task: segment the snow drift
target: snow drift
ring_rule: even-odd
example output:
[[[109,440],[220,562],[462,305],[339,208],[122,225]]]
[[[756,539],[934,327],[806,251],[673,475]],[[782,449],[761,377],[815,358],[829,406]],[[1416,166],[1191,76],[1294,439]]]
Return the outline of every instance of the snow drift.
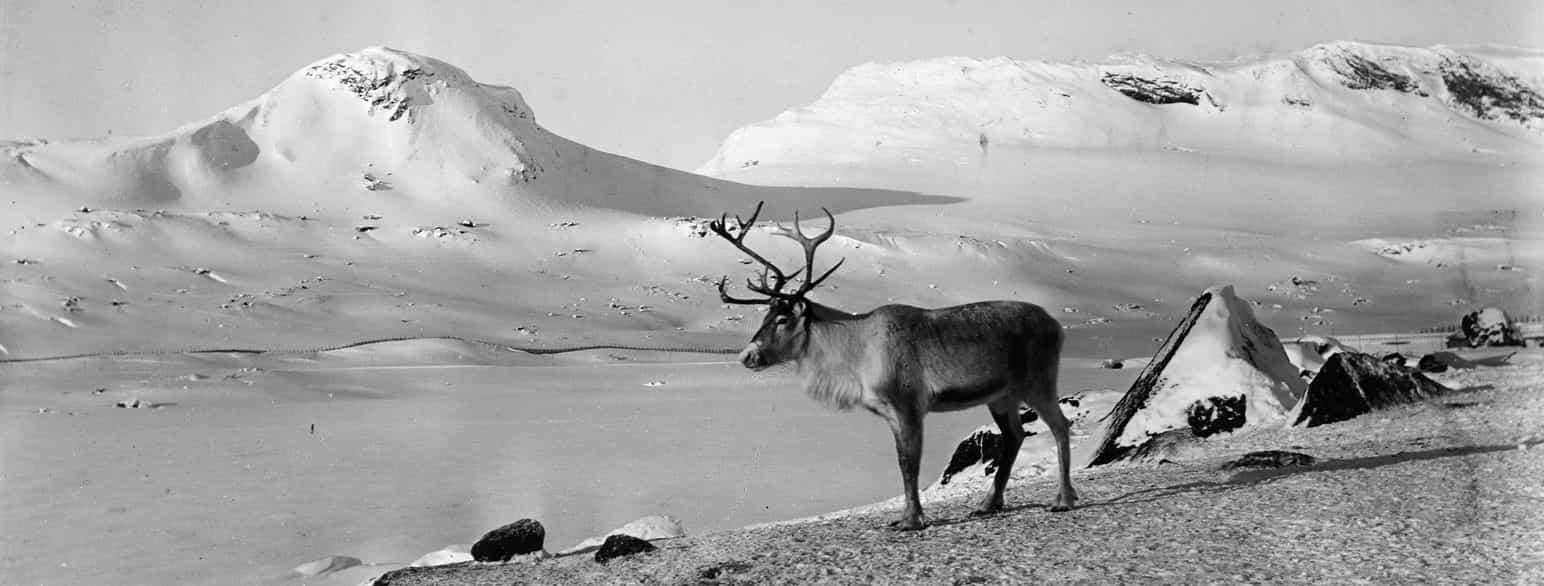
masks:
[[[1281,422],[1307,389],[1273,331],[1257,321],[1247,302],[1237,298],[1231,285],[1209,288],[1197,298],[1189,314],[1177,327],[1107,417],[1108,424],[1090,465],[1100,465],[1128,458],[1153,437],[1176,430],[1187,430],[1198,438],[1233,431],[1246,426]]]

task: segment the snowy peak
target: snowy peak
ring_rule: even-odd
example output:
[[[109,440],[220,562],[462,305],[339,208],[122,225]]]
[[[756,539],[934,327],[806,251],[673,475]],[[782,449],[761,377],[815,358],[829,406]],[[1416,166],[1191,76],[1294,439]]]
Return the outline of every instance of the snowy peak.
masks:
[[[1220,63],[1187,62],[1140,55],[1118,55],[1096,64],[949,57],[898,63],[860,65],[841,74],[815,103],[734,132],[702,172],[729,175],[747,165],[808,164],[818,160],[858,161],[908,157],[897,150],[926,149],[968,153],[991,145],[1084,149],[1132,148],[1186,151],[1274,159],[1290,156],[1311,159],[1448,156],[1455,153],[1529,156],[1544,142],[1544,53],[1524,49],[1443,47],[1419,48],[1347,42],[1321,44],[1293,54]]]
[[[386,115],[389,121],[395,121],[410,114],[413,106],[426,106],[434,103],[433,96],[450,88],[460,91],[477,91],[491,94],[499,109],[512,116],[526,120],[535,120],[532,111],[517,91],[509,88],[481,84],[473,80],[461,69],[435,59],[377,45],[357,52],[335,55],[312,64],[291,77],[317,80],[335,89],[349,93],[368,105],[372,114],[378,111]]]

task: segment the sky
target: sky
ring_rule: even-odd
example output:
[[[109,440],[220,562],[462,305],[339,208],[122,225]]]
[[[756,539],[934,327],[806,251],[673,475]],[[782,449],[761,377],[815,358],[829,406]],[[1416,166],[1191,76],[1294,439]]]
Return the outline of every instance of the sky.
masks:
[[[1097,60],[1122,51],[1204,61],[1297,50],[1325,40],[1356,40],[1413,45],[1492,43],[1544,48],[1544,3],[1537,0],[1300,0],[1281,2],[1191,0],[1147,1],[790,0],[776,1],[271,0],[256,2],[211,2],[207,0],[0,0],[0,140],[37,137],[55,139],[160,133],[254,98],[308,64],[337,53],[379,44],[434,57],[462,68],[479,81],[517,87],[545,127],[605,151],[689,171],[706,161],[731,130],[813,102],[841,71],[862,63],[957,55],[1045,60]]]

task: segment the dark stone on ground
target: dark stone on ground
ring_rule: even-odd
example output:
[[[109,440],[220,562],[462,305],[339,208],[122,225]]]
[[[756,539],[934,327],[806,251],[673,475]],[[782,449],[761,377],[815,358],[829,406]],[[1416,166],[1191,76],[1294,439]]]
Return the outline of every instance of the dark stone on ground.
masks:
[[[1121,369],[1124,365],[1122,361],[1115,359],[1107,359],[1102,362],[1102,367],[1108,369]]]
[[[1402,354],[1395,352],[1397,353],[1390,353],[1384,356],[1382,360],[1387,364],[1398,367],[1402,367],[1406,365],[1406,359]]]
[[[608,537],[594,556],[595,561],[603,563],[615,558],[647,552],[658,549],[648,541],[627,534],[615,534]]]
[[[1192,403],[1187,409],[1187,421],[1192,432],[1198,437],[1204,438],[1219,433],[1231,431],[1245,425],[1247,406],[1244,395],[1232,397],[1212,397]]]
[[[1348,420],[1371,411],[1417,402],[1451,391],[1446,387],[1430,379],[1417,370],[1400,366],[1392,366],[1370,355],[1354,352],[1340,352],[1329,359],[1310,385],[1294,425],[1316,426]]]
[[[505,562],[517,555],[535,553],[543,550],[545,530],[539,521],[527,518],[495,529],[486,534],[472,546],[471,551],[474,561],[496,561]]]
[[[1448,370],[1448,365],[1433,354],[1426,354],[1420,358],[1417,364],[1417,369],[1422,372],[1431,373],[1441,373]]]
[[[941,485],[948,485],[957,474],[977,464],[987,464],[983,474],[989,476],[996,473],[996,460],[1001,450],[1002,438],[1000,430],[989,428],[978,430],[960,441],[945,468],[938,482]],[[1038,414],[1027,406],[1020,409],[1021,422],[1026,437],[1035,435],[1037,431],[1029,428],[1039,419]],[[1059,404],[1076,408],[1080,406],[1080,394],[1058,399]]]
[[[1316,459],[1310,455],[1296,452],[1276,450],[1252,452],[1245,454],[1238,459],[1225,465],[1224,469],[1247,468],[1251,467],[1262,468],[1279,468],[1291,466],[1305,466],[1312,465]]]

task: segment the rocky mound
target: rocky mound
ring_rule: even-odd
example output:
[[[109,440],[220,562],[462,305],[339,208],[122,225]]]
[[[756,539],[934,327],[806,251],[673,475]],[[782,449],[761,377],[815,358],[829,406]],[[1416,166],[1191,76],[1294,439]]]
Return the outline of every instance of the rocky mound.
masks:
[[[1156,436],[1176,434],[1199,438],[1230,432],[1250,425],[1284,420],[1287,411],[1307,389],[1273,331],[1256,320],[1248,303],[1235,296],[1232,286],[1212,287],[1199,296],[1192,307],[1119,402],[1106,417],[1107,427],[1089,466],[1094,466],[1133,458],[1147,452],[1139,450]]]

